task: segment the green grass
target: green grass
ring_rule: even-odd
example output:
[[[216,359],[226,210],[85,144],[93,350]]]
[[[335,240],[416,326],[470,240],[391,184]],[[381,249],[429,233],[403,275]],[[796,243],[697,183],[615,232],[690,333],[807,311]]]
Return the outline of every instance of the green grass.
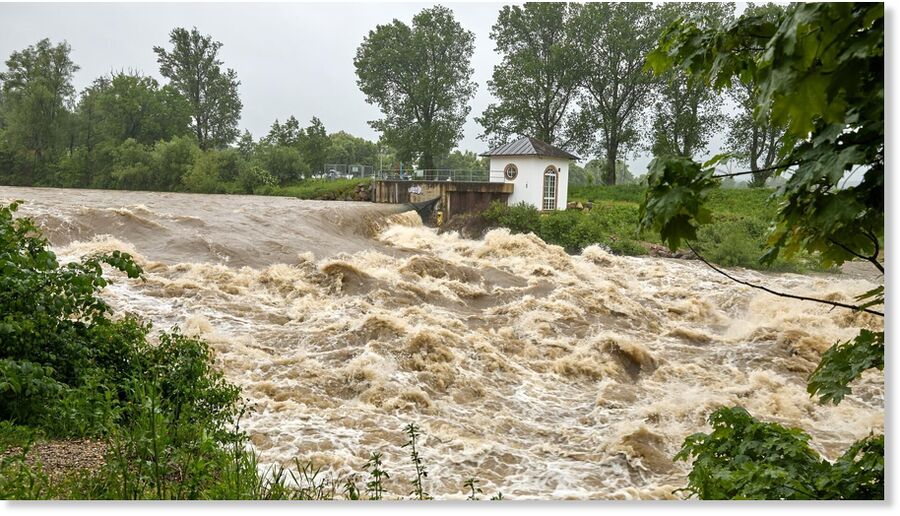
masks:
[[[357,189],[361,185],[367,186],[371,183],[371,179],[337,179],[333,180],[321,179],[310,179],[283,186],[269,185],[257,187],[253,194],[294,197],[301,199],[328,200],[353,200]]]
[[[499,226],[507,227],[516,232],[533,232],[549,243],[563,246],[568,252],[577,253],[589,245],[600,244],[617,254],[638,255],[647,253],[647,244],[661,244],[659,236],[651,232],[638,232],[639,207],[644,198],[645,187],[641,185],[620,185],[616,186],[571,186],[568,197],[569,202],[592,203],[592,209],[588,211],[571,210],[539,215],[536,210],[520,207],[495,207],[485,213],[486,219]],[[712,211],[712,223],[701,227],[695,247],[709,260],[724,266],[776,271],[802,272],[821,269],[816,258],[803,253],[790,258],[780,257],[769,265],[760,264],[760,259],[765,252],[767,235],[776,215],[776,206],[770,201],[773,189],[721,189],[711,192],[706,205]]]

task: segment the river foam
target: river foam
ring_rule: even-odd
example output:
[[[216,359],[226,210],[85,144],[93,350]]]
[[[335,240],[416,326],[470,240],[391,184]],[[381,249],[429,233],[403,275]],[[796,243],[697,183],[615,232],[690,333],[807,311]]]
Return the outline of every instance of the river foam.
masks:
[[[826,348],[836,341],[853,337],[860,327],[881,328],[877,318],[779,298],[735,284],[696,262],[612,255],[596,245],[573,257],[535,237],[494,230],[478,241],[424,227],[415,212],[397,213],[367,203],[323,203],[269,198],[0,188],[0,197],[30,200],[22,210],[44,225],[61,258],[117,249],[137,254],[146,272],[143,282],[118,276],[103,294],[117,309],[141,314],[161,329],[177,326],[212,343],[218,366],[240,387],[253,408],[244,424],[264,464],[312,460],[337,474],[359,470],[372,451],[383,451],[393,493],[406,493],[411,472],[402,427],[412,421],[423,429],[422,455],[429,473],[427,489],[437,497],[463,497],[463,480],[476,476],[487,494],[500,491],[508,498],[669,498],[685,481],[688,465],[671,461],[686,435],[706,429],[705,417],[718,407],[738,404],[759,417],[806,429],[820,453],[835,459],[849,443],[883,427],[883,374],[868,372],[839,406],[820,406],[805,392],[805,380]],[[741,277],[785,291],[847,301],[874,286],[865,280],[829,275],[764,274],[740,270]]]

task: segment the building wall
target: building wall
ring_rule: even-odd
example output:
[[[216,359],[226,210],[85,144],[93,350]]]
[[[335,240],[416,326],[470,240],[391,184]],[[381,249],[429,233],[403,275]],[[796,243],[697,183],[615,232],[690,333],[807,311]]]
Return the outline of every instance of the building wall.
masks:
[[[566,210],[568,185],[569,160],[562,158],[550,158],[526,156],[491,157],[490,172],[490,182],[505,182],[514,184],[513,192],[507,200],[510,205],[517,204],[523,201],[536,207],[540,210],[542,206],[543,196],[543,180],[544,172],[549,165],[554,165],[559,170],[557,189],[557,195],[556,210]],[[518,174],[515,180],[506,180],[503,173],[506,166],[511,163],[518,167]]]

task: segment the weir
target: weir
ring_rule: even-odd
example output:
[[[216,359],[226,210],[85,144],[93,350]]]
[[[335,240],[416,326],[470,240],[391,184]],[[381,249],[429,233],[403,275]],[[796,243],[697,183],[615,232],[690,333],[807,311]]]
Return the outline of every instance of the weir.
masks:
[[[485,211],[494,200],[506,203],[513,190],[514,185],[510,183],[479,181],[448,181],[405,179],[381,179],[373,181],[372,201],[377,203],[412,204],[419,205],[434,200],[434,211],[441,210],[445,221],[457,214]]]

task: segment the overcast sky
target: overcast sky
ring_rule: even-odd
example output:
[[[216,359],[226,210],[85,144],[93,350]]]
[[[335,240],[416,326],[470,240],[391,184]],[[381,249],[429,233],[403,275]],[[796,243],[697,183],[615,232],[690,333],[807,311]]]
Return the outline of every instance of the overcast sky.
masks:
[[[4,60],[13,52],[47,37],[54,43],[66,40],[72,47],[72,60],[82,68],[75,74],[75,87],[79,91],[100,76],[115,70],[132,70],[161,79],[152,46],[168,46],[168,34],[173,27],[195,27],[224,44],[219,54],[226,67],[234,68],[241,83],[239,92],[244,105],[240,125],[258,138],[266,133],[276,118],[283,120],[293,114],[305,126],[311,117],[319,116],[329,133],[341,130],[373,140],[379,136],[366,123],[381,116],[377,107],[368,105],[357,86],[353,58],[357,48],[371,29],[396,18],[409,24],[414,14],[433,3],[375,3],[227,4],[211,3],[183,4],[18,4],[0,3],[0,56]],[[494,66],[500,60],[488,35],[503,3],[442,3],[453,10],[459,23],[477,36],[472,64],[478,88],[459,148],[481,153],[488,149],[478,137],[482,128],[474,121],[493,100],[486,87]],[[645,156],[629,156],[629,164],[636,175],[643,172],[649,159]],[[718,152],[717,136],[710,149]]]

